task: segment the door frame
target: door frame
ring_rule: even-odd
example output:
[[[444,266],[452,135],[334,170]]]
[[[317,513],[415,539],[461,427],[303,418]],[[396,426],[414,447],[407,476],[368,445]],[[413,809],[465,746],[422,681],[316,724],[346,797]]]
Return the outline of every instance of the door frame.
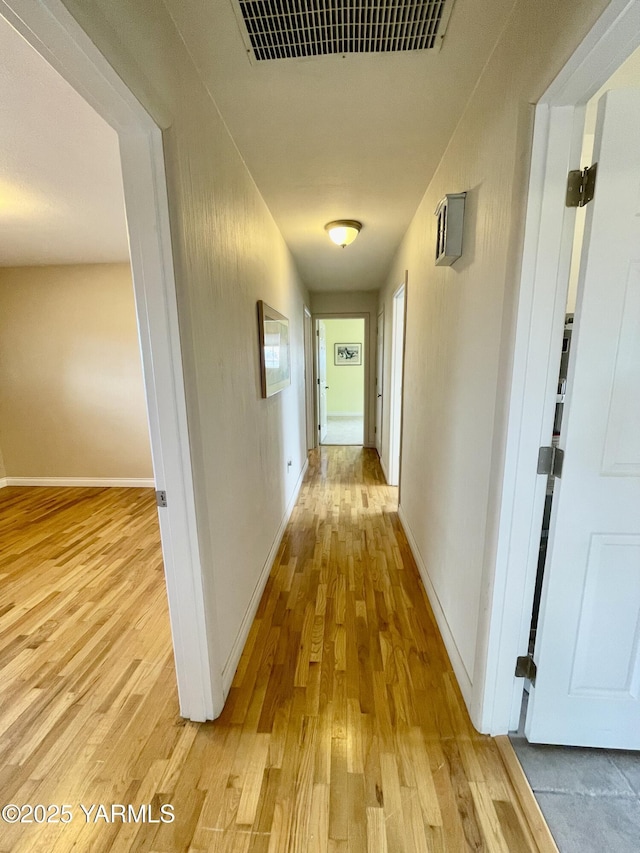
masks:
[[[488,629],[483,639],[485,671],[479,674],[483,688],[477,716],[482,731],[496,735],[518,727],[524,681],[514,676],[515,658],[527,652],[547,477],[536,474],[538,447],[551,443],[576,210],[565,207],[567,172],[579,168],[586,103],[629,55],[640,45],[640,0],[613,0],[536,106],[511,386],[495,572]]]
[[[315,340],[314,353],[314,383],[316,392],[314,397],[315,403],[315,413],[314,422],[316,437],[316,446],[319,447],[323,445],[322,424],[322,409],[321,405],[322,393],[322,383],[320,377],[320,344],[321,340],[320,331],[320,318],[313,317],[313,327]],[[325,372],[325,379],[322,381],[326,382],[326,335],[325,337],[325,358],[324,362]],[[324,390],[328,390],[326,384]]]
[[[216,654],[214,614],[206,608],[197,528],[175,284],[169,222],[169,214],[161,130],[116,73],[60,0],[0,0],[0,14],[96,111],[118,133],[136,310],[156,489],[167,492],[167,507],[158,510],[179,700],[180,714],[197,722],[213,718],[221,712],[224,702],[220,670]]]
[[[370,434],[371,424],[370,406],[371,402],[371,377],[375,375],[375,365],[372,366],[370,332],[370,312],[339,312],[335,313],[327,312],[313,312],[314,332],[317,328],[317,320],[346,319],[364,319],[364,352],[365,360],[364,383],[364,425],[363,446],[375,448],[375,435],[372,443]],[[318,369],[317,360],[317,347],[314,347],[314,380],[317,386]],[[318,404],[318,397],[316,393],[315,423],[317,426],[319,417]]]
[[[382,457],[383,448],[382,444],[383,434],[384,410],[384,359],[385,355],[384,351],[385,341],[385,313],[383,305],[377,315],[376,336],[376,411],[375,434],[375,444],[378,454],[381,466],[386,480],[387,476],[384,466]]]
[[[404,374],[406,321],[407,273],[405,273],[405,279],[392,294],[392,314],[391,321],[392,325],[390,363],[389,453],[387,482],[391,485],[400,487],[401,473],[403,409],[404,391]],[[397,309],[398,301],[402,296],[402,317]],[[403,337],[398,342],[398,332],[399,328]],[[397,454],[394,452],[397,446]]]
[[[316,337],[314,333],[315,324],[310,310],[305,304],[303,317],[304,339],[304,361],[305,395],[306,435],[307,453],[312,450],[318,445],[314,402],[315,396],[314,389],[318,387],[315,380],[314,357],[314,342]]]

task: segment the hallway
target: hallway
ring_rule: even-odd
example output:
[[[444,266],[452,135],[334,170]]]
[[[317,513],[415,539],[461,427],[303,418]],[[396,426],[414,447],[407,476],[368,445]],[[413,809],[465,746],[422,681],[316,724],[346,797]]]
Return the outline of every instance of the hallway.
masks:
[[[352,448],[325,448],[311,454],[310,469],[272,571],[222,716],[213,724],[186,723],[178,717],[157,531],[152,495],[142,490],[87,490],[56,510],[52,490],[6,490],[1,494],[4,519],[0,648],[3,699],[0,721],[0,776],[5,803],[71,803],[75,819],[68,825],[0,825],[0,851],[122,850],[267,853],[286,851],[397,853],[478,850],[510,852],[549,850],[542,831],[534,841],[496,742],[472,729],[395,511],[396,492],[384,483],[375,451]],[[156,819],[162,803],[174,806],[175,823],[86,824],[78,804],[113,803],[151,804]]]

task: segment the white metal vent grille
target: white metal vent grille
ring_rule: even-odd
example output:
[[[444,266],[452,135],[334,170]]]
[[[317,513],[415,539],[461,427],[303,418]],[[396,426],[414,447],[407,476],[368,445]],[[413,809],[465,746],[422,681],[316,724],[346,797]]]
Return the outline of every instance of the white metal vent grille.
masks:
[[[257,60],[270,60],[339,54],[399,52],[430,49],[439,45],[449,16],[453,0],[238,0],[241,12],[249,36],[248,44]]]

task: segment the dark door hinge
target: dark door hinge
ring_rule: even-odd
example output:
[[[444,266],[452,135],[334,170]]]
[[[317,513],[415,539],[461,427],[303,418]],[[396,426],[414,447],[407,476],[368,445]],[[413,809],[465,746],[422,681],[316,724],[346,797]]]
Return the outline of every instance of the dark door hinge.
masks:
[[[553,446],[539,447],[537,470],[537,474],[544,474],[559,478],[561,477],[562,473],[564,458],[564,452],[561,448]]]
[[[573,170],[569,172],[567,182],[566,207],[583,207],[594,198],[597,169],[597,162],[591,166],[582,170]]]
[[[526,656],[518,656],[516,662],[515,677],[523,677],[529,680],[534,686],[537,673],[537,668],[532,656],[528,655]]]

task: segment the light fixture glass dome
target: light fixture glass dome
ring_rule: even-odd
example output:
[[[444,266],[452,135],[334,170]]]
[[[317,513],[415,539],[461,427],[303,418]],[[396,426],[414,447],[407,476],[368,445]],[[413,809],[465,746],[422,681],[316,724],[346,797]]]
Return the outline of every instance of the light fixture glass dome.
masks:
[[[336,220],[325,225],[325,229],[328,233],[331,240],[337,245],[343,248],[352,243],[358,235],[362,227],[362,223],[354,220]]]

